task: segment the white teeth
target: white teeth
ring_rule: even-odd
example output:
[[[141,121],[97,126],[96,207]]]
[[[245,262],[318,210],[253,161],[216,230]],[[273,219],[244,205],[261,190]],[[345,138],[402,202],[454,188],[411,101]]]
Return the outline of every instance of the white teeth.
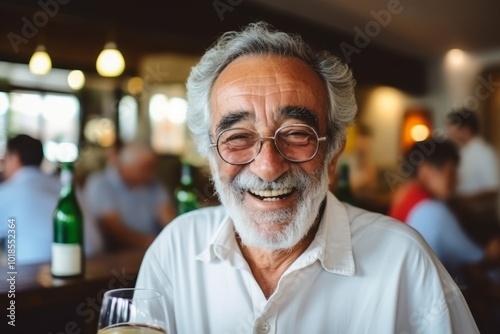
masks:
[[[277,200],[276,196],[277,197],[283,195],[285,195],[291,193],[293,189],[291,188],[285,188],[283,189],[263,190],[253,190],[255,189],[250,190],[250,192],[258,196],[266,198],[265,200]]]

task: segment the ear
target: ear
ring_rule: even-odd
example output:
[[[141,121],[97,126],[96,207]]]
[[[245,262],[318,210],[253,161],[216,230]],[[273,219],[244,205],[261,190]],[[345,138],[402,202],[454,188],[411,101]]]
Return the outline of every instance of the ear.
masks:
[[[343,140],[341,144],[341,146],[339,150],[331,159],[328,165],[328,170],[330,175],[332,176],[335,174],[335,170],[337,165],[338,159],[344,150],[346,145],[346,140]]]
[[[13,176],[19,169],[23,167],[23,165],[20,156],[17,152],[7,152],[4,157],[4,161],[3,172],[4,175],[7,179]]]
[[[333,192],[337,189],[337,178],[335,172],[339,156],[341,155],[344,150],[346,145],[346,141],[344,139],[341,144],[341,146],[338,152],[333,156],[329,162],[328,166],[329,186],[329,190]]]
[[[335,168],[337,164],[338,159],[343,152],[346,146],[346,141],[345,139],[341,142],[341,146],[339,150],[331,159],[331,160],[329,164],[330,168],[336,169]]]
[[[9,158],[11,159],[11,163],[14,167],[19,168],[21,168],[23,165],[19,153],[15,152],[14,152],[12,153],[11,153]]]

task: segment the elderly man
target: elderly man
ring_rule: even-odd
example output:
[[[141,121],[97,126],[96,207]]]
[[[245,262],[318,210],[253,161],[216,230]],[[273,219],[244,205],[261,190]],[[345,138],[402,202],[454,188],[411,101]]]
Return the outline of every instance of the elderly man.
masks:
[[[200,151],[208,157],[216,189],[223,206],[198,210],[177,219],[166,228],[146,252],[136,286],[161,290],[166,300],[167,332],[176,333],[477,333],[476,325],[458,288],[417,232],[382,215],[367,212],[339,202],[328,190],[328,165],[340,155],[345,138],[345,128],[355,117],[354,81],[348,67],[328,52],[314,52],[298,37],[275,31],[265,23],[255,23],[240,32],[227,33],[204,56],[188,79],[189,125],[198,142]]]
[[[102,171],[92,175],[87,182],[85,189],[85,197],[89,208],[105,237],[106,247],[108,251],[126,248],[146,249],[151,243],[162,227],[169,223],[175,215],[175,208],[164,188],[156,178],[157,159],[153,151],[147,146],[140,143],[131,143],[122,148],[118,154],[116,163]]]

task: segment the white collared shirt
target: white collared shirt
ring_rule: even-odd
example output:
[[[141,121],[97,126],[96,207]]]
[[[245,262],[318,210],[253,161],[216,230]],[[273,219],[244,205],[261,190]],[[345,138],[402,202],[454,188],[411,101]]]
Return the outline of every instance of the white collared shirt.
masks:
[[[410,227],[385,216],[369,212],[341,203],[329,192],[325,211],[314,240],[310,246],[283,274],[273,295],[267,300],[254,278],[236,242],[233,224],[223,207],[207,208],[183,215],[167,226],[147,251],[140,270],[136,287],[157,289],[165,294],[169,334],[228,333],[426,333],[479,333],[460,290],[418,233]]]

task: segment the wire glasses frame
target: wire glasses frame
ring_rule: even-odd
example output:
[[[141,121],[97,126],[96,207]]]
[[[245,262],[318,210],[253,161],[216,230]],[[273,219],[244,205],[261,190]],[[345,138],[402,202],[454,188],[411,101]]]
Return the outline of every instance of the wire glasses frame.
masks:
[[[311,126],[303,124],[293,124],[278,128],[273,137],[261,137],[256,131],[243,128],[233,128],[222,131],[217,137],[215,143],[211,143],[209,147],[216,147],[218,153],[222,160],[229,164],[236,165],[243,165],[252,162],[260,152],[264,141],[267,140],[273,140],[275,147],[282,157],[291,162],[304,162],[312,160],[316,155],[319,149],[319,143],[326,140],[327,136],[319,137],[317,133]]]

